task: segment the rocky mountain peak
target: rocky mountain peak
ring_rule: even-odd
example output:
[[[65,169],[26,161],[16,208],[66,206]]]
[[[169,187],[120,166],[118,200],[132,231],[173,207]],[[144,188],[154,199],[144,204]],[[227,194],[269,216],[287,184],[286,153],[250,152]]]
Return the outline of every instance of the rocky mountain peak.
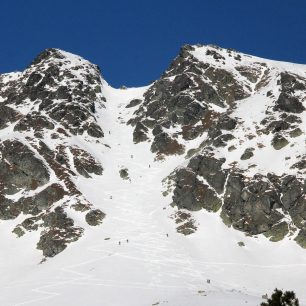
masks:
[[[92,63],[77,55],[59,49],[53,48],[47,48],[37,55],[28,68],[47,65],[56,65],[60,69],[72,69],[71,73],[76,70],[88,70],[86,71],[92,70],[93,75],[94,71],[98,72],[100,77],[100,68],[96,65]]]
[[[225,224],[253,235],[264,234],[273,241],[279,240],[288,235],[297,235],[295,239],[300,245],[305,246],[305,236],[304,219],[302,212],[305,208],[305,128],[306,70],[305,66],[267,60],[210,45],[206,46],[200,45],[192,46],[188,45],[183,47],[161,79],[155,82],[144,95],[143,102],[134,113],[135,117],[130,123],[135,124],[134,141],[152,141],[151,149],[158,156],[187,153],[188,167],[180,167],[169,178],[174,182],[173,205],[191,211],[204,208],[209,211],[220,211]],[[192,227],[185,232],[193,231]]]
[[[0,121],[1,134],[0,189],[1,206],[0,213],[2,219],[13,219],[24,214],[23,220],[13,230],[19,237],[30,231],[37,231],[41,232],[38,248],[42,250],[45,256],[53,256],[65,249],[67,243],[77,240],[82,234],[83,228],[77,225],[74,220],[68,217],[67,210],[74,210],[84,214],[84,220],[91,220],[91,225],[98,225],[105,216],[102,212],[93,208],[91,203],[86,200],[72,180],[79,175],[89,178],[93,175],[101,175],[103,171],[102,165],[86,149],[82,148],[82,143],[90,142],[103,137],[103,132],[96,119],[96,107],[103,108],[105,100],[102,94],[102,79],[99,68],[78,56],[56,49],[45,49],[22,73],[7,74],[0,76],[0,110],[4,116]],[[81,137],[76,141],[72,141],[71,137]]]
[[[13,230],[19,237],[30,231],[40,231],[38,246],[46,256],[53,256],[60,252],[70,243],[82,236],[85,226],[72,218],[74,212],[81,215],[81,219],[91,226],[100,224],[105,216],[101,210],[96,208],[84,197],[78,181],[93,179],[105,174],[102,154],[106,150],[116,150],[104,140],[110,139],[111,131],[106,123],[113,119],[107,118],[106,100],[124,100],[129,102],[116,115],[116,120],[125,126],[135,146],[148,145],[156,163],[167,163],[168,159],[177,161],[171,169],[172,173],[166,180],[168,189],[165,193],[174,207],[179,211],[176,215],[186,226],[180,225],[178,232],[192,234],[196,229],[192,217],[192,212],[204,209],[213,212],[219,212],[225,224],[251,235],[263,234],[273,241],[292,236],[302,246],[306,246],[305,187],[306,162],[305,145],[305,127],[306,71],[305,66],[267,60],[211,45],[186,45],[181,48],[180,52],[160,78],[147,87],[135,91],[127,89],[114,90],[103,81],[98,67],[82,58],[58,49],[45,49],[23,72],[0,75],[0,111],[3,115],[0,119],[0,219],[22,219]],[[129,171],[124,165],[120,165],[118,173],[130,182]],[[107,138],[101,127],[108,129]],[[187,220],[182,220],[183,215],[188,216]]]
[[[306,66],[268,60],[211,45],[186,45],[181,48],[180,52],[159,80],[155,81],[145,93],[142,100],[132,101],[129,106],[134,108],[134,113],[128,124],[134,126],[134,143],[149,142],[151,146],[151,151],[156,154],[156,160],[162,160],[171,155],[185,155],[187,166],[180,166],[169,177],[169,185],[174,185],[172,203],[176,207],[193,211],[203,209],[215,212],[220,211],[224,222],[228,225],[252,235],[264,234],[273,241],[282,239],[286,236],[296,236],[295,240],[302,246],[306,245],[305,226],[306,219],[301,215],[305,208],[305,165],[305,134]],[[195,230],[192,224],[185,232],[191,233]]]
[[[65,57],[63,53],[62,55],[62,51],[60,49],[52,48],[47,48],[37,55],[30,65],[30,66],[34,66],[45,62],[49,60],[50,61],[57,59],[61,60],[66,58]]]
[[[103,137],[103,133],[101,129],[95,122],[95,116],[94,116],[96,104],[103,106],[105,100],[102,95],[102,79],[98,67],[79,57],[57,49],[46,49],[34,60],[30,66],[21,73],[14,76],[12,80],[7,77],[0,79],[1,93],[1,97],[5,105],[10,106],[17,111],[24,115],[24,119],[17,125],[16,129],[38,129],[42,130],[47,129],[54,125],[54,122],[61,125],[68,133],[77,134],[82,134],[85,132],[90,136],[98,138]]]
[[[2,281],[1,305],[67,305],[101,305],[101,300],[113,305],[188,305],[192,304],[223,305],[258,305],[262,294],[273,286],[295,290],[301,300],[305,298],[306,198],[306,66],[268,60],[211,45],[185,45],[160,78],[147,87],[114,89],[104,81],[97,66],[80,57],[58,49],[45,49],[24,71],[0,75],[0,230]]]

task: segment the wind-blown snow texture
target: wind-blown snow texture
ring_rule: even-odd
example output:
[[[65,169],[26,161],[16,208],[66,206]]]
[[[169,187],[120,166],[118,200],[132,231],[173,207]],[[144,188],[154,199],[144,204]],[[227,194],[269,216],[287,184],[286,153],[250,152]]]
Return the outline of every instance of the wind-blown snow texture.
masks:
[[[0,75],[0,144],[1,150],[0,173],[0,254],[0,305],[182,305],[259,305],[263,294],[271,292],[275,287],[294,290],[302,305],[306,305],[306,256],[305,137],[306,66],[266,60],[213,46],[185,46],[160,79],[148,86],[140,88],[114,89],[103,80],[98,67],[79,57],[57,49],[48,49],[41,53],[25,71]]]

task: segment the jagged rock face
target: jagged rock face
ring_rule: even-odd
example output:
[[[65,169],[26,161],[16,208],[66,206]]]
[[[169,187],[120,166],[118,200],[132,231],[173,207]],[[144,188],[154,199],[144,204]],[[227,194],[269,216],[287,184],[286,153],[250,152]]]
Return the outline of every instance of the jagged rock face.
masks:
[[[213,157],[209,157],[204,155],[198,155],[191,159],[187,167],[179,169],[174,175],[175,185],[173,196],[173,203],[181,209],[187,209],[191,211],[198,210],[203,208],[209,211],[217,212],[221,207],[221,216],[226,224],[240,230],[252,235],[263,234],[267,235],[273,241],[282,239],[285,235],[289,234],[293,235],[296,230],[301,233],[305,231],[306,217],[306,180],[303,180],[293,175],[285,175],[280,177],[269,173],[266,175],[257,174],[252,177],[247,176],[243,171],[236,169],[222,169],[222,163],[225,160],[217,160]],[[282,221],[282,232],[276,231],[280,226]]]
[[[1,188],[5,194],[13,194],[17,192],[22,188],[28,190],[35,189],[39,186],[46,184],[49,180],[49,174],[42,161],[35,157],[34,152],[30,150],[27,146],[16,140],[7,140],[1,143],[0,147],[2,158],[0,166]]]
[[[103,136],[103,132],[95,117],[96,105],[103,108],[105,100],[102,94],[102,82],[99,68],[81,58],[57,49],[47,49],[40,54],[27,69],[20,73],[0,75],[0,111],[1,115],[0,124],[0,216],[1,220],[14,219],[20,215],[24,216],[22,221],[17,225],[13,231],[19,238],[30,231],[40,231],[40,238],[36,246],[47,257],[52,257],[65,249],[68,243],[75,241],[82,235],[83,229],[69,215],[70,209],[80,212],[87,223],[94,226],[101,224],[105,214],[86,200],[73,181],[78,175],[89,179],[94,175],[103,175],[103,166],[86,149],[79,147],[79,143],[95,141]],[[75,136],[79,137],[76,145],[71,139]]]
[[[11,81],[5,82],[0,79],[1,96],[5,105],[20,106],[24,107],[35,105],[15,127],[16,131],[21,131],[27,128],[38,132],[44,129],[54,129],[55,125],[63,127],[73,135],[86,133],[91,136],[99,138],[104,136],[100,126],[96,124],[94,115],[95,111],[95,102],[102,99],[101,89],[100,72],[98,67],[88,62],[72,56],[65,52],[54,49],[47,49],[40,54],[27,69]],[[37,133],[38,136],[42,134]]]
[[[202,135],[210,126],[213,120],[217,119],[222,111],[231,106],[236,101],[250,96],[253,86],[261,87],[260,83],[264,81],[269,70],[264,63],[255,63],[250,67],[241,66],[239,57],[236,53],[229,50],[228,55],[239,64],[231,71],[225,69],[222,64],[226,59],[214,48],[207,48],[205,55],[208,61],[201,61],[196,55],[196,48],[188,45],[183,47],[179,55],[172,63],[168,69],[158,81],[154,82],[145,94],[143,101],[134,112],[134,117],[128,122],[135,126],[135,135],[143,134],[135,139],[135,143],[148,140],[148,135],[153,133],[152,151],[163,155],[182,154],[184,145],[178,138],[190,140]],[[171,142],[176,142],[175,153],[172,146],[169,150],[159,143],[164,141],[165,137]],[[227,122],[229,130],[234,122]],[[160,133],[167,136],[159,137]]]
[[[9,124],[14,122],[20,119],[21,115],[13,109],[5,105],[1,104],[0,107],[1,118],[0,119],[0,129],[2,129],[8,126]]]
[[[281,92],[276,102],[275,110],[279,110],[294,113],[301,113],[305,110],[305,106],[302,103],[297,94],[299,92],[304,92],[305,96],[306,85],[305,87],[305,79],[299,77],[292,74],[286,73],[281,73],[280,78]]]
[[[54,211],[46,215],[42,218],[45,229],[46,228],[42,234],[38,243],[37,248],[42,250],[44,256],[48,257],[52,257],[63,251],[67,246],[68,243],[75,241],[82,235],[83,229],[78,227],[74,227],[74,221],[70,218],[67,217],[67,215],[61,207],[57,207]]]
[[[152,151],[164,154],[174,154],[178,152],[156,150],[157,135],[169,134],[168,145],[174,139],[187,148],[190,140],[201,138],[200,145],[188,151],[185,158],[190,160],[187,166],[178,168],[169,178],[174,184],[172,203],[180,209],[192,211],[203,209],[214,212],[221,211],[221,216],[226,224],[251,235],[264,234],[273,241],[277,241],[291,234],[298,243],[305,248],[306,222],[305,218],[306,184],[305,173],[305,130],[306,68],[285,66],[280,63],[260,59],[212,46],[186,46],[161,79],[153,84],[145,95],[142,105],[134,112],[135,117],[130,123],[141,122],[147,130],[147,139],[152,139]],[[202,105],[193,113],[190,109],[194,103]],[[176,105],[184,104],[181,113]],[[158,125],[151,124],[152,117]],[[184,116],[186,111],[193,116]],[[153,138],[150,134],[152,126]],[[175,132],[171,134],[168,129]]]

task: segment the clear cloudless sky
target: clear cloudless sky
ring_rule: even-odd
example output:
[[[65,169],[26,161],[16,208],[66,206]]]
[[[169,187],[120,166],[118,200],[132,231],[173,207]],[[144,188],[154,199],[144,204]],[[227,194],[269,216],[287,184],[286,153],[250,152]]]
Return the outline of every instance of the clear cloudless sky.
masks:
[[[302,63],[306,63],[306,0],[140,0],[0,0],[0,73],[24,69],[41,50],[51,47],[59,48],[79,55],[99,65],[106,80],[115,87],[123,85],[132,86],[146,85],[159,77],[178,53],[180,47],[185,44],[213,44],[266,58]]]

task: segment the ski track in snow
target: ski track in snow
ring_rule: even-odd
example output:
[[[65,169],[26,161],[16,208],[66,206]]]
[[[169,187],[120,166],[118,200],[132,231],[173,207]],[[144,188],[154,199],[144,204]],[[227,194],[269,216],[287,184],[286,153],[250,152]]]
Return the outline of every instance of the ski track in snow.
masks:
[[[259,305],[263,294],[271,292],[276,286],[295,290],[301,302],[306,302],[306,294],[303,289],[306,272],[306,260],[304,251],[289,240],[274,244],[261,237],[257,238],[245,237],[242,233],[227,228],[219,219],[218,215],[205,212],[194,213],[194,218],[202,225],[197,233],[186,237],[175,232],[175,221],[168,217],[175,211],[168,205],[172,200],[161,195],[162,185],[161,181],[178,165],[184,161],[184,157],[170,157],[164,162],[155,162],[147,143],[134,145],[132,141],[132,128],[126,125],[120,118],[128,118],[133,110],[124,108],[130,99],[141,96],[146,88],[121,90],[113,89],[104,83],[104,92],[107,98],[106,109],[99,109],[99,121],[105,133],[103,142],[112,148],[91,152],[102,161],[104,172],[102,176],[95,176],[96,183],[91,185],[91,180],[78,178],[76,183],[87,199],[107,214],[102,226],[91,229],[87,227],[83,238],[68,247],[64,252],[40,265],[36,263],[41,253],[35,250],[23,259],[14,254],[9,264],[4,261],[8,254],[0,255],[0,269],[5,273],[13,272],[0,282],[0,306],[38,305],[47,306],[55,305],[126,306],[162,305],[175,306],[193,306],[205,305],[218,306]],[[36,248],[29,238],[23,244],[8,233],[4,233],[10,240],[7,245],[8,252],[19,252],[23,249]],[[126,167],[129,171],[130,180],[122,180],[118,174],[121,167]],[[237,246],[237,241],[244,241],[246,245],[243,249]],[[29,263],[26,271],[22,261],[27,262],[27,258]]]

